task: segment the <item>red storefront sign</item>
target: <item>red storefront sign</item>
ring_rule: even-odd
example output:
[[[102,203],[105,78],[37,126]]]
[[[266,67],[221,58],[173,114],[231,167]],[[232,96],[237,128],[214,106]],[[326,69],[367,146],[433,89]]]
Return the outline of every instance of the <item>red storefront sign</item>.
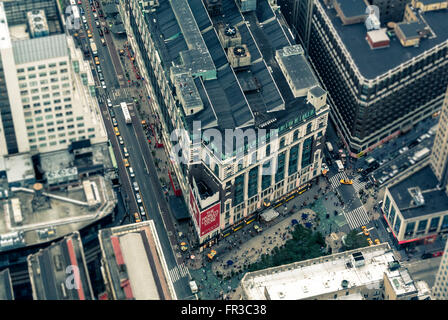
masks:
[[[220,203],[216,204],[210,208],[200,213],[200,235],[201,237],[206,234],[218,228],[220,224]]]

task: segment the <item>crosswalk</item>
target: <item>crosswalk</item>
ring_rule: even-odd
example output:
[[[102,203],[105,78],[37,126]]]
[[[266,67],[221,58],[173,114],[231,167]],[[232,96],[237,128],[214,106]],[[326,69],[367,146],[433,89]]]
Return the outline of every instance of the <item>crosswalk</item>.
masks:
[[[362,206],[361,206],[349,212],[344,212],[344,215],[350,227],[350,229],[355,229],[365,225],[369,223],[370,219],[364,207]]]
[[[174,283],[180,279],[184,277],[188,276],[189,272],[187,267],[186,267],[184,263],[182,263],[182,264],[175,267],[170,270],[169,272],[172,283]]]
[[[337,188],[341,185],[340,180],[343,179],[352,179],[345,173],[347,172],[340,172],[333,176],[334,177],[329,178],[330,184],[333,190]],[[359,181],[359,177],[356,177],[353,181],[352,187],[353,186],[356,192],[359,192],[359,190],[363,189],[366,183],[367,182],[361,182]]]
[[[361,178],[359,176],[355,178],[353,182],[353,186],[355,190],[358,193],[361,189],[365,189],[364,188],[367,183],[367,181],[362,182],[358,180]]]

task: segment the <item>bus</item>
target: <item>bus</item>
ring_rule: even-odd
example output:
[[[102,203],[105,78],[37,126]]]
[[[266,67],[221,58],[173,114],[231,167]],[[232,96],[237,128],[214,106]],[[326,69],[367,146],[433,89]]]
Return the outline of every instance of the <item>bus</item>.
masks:
[[[114,169],[117,169],[118,168],[114,152],[111,144],[109,140],[109,146],[108,148],[110,156],[112,163]]]
[[[131,124],[132,122],[132,120],[127,106],[126,102],[121,102],[123,103],[120,103],[121,108],[127,124]]]

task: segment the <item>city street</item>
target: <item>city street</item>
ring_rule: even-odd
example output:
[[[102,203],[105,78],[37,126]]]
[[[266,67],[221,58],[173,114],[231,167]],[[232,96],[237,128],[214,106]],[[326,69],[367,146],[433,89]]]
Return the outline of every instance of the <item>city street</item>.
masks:
[[[98,67],[91,61],[92,68],[98,84],[97,90],[101,99],[100,106],[106,128],[107,133],[112,145],[117,162],[122,192],[125,196],[125,206],[131,222],[135,221],[134,213],[140,213],[139,207],[144,206],[147,217],[140,215],[140,220],[150,219],[154,221],[170,273],[171,274],[181,274],[176,279],[172,278],[178,299],[182,299],[192,295],[188,285],[189,273],[182,266],[182,259],[174,252],[177,248],[175,235],[176,231],[171,221],[168,207],[159,182],[149,147],[141,125],[141,120],[135,108],[131,102],[136,95],[136,88],[129,88],[124,73],[117,51],[112,33],[104,34],[107,46],[103,46],[100,41],[99,28],[92,27],[95,20],[88,4],[83,3],[89,27],[92,32],[98,51],[99,64],[106,84],[106,90],[101,86],[98,77]],[[120,102],[128,102],[133,125],[126,124],[123,114],[119,106]],[[128,148],[129,162],[135,173],[135,177],[131,178],[125,165],[123,147]],[[120,134],[125,144],[121,146],[115,133],[112,118],[116,119]],[[137,203],[136,194],[132,185],[134,181],[138,182],[142,200],[141,204]],[[106,103],[107,99],[111,100],[114,107],[108,108]],[[132,75],[132,70],[126,70],[128,74]],[[104,26],[108,23],[99,19]]]

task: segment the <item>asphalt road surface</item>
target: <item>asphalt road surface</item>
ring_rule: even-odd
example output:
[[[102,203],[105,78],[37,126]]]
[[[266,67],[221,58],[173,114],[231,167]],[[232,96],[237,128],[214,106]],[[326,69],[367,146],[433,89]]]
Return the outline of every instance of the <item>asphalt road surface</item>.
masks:
[[[119,132],[124,141],[123,145],[119,144],[118,138],[115,134],[109,109],[106,103],[107,98],[112,100],[113,105],[118,105],[125,100],[129,101],[130,95],[126,88],[127,84],[124,78],[124,74],[111,34],[103,34],[108,46],[103,46],[100,41],[99,29],[95,25],[95,21],[90,6],[83,1],[83,6],[88,26],[92,33],[96,44],[101,68],[106,84],[106,89],[101,87],[97,71],[98,67],[93,63],[93,54],[91,54],[90,61],[96,79],[98,93],[101,98],[100,107],[109,139],[112,145],[117,162],[122,192],[125,196],[125,204],[127,211],[131,214],[130,221],[134,222],[134,212],[140,213],[139,207],[144,206],[146,217],[154,221],[169,271],[179,268],[182,261],[174,252],[177,248],[175,241],[174,229],[170,219],[167,204],[157,177],[156,171],[146,138],[140,123],[140,119],[135,110],[131,110],[132,125],[126,124],[120,107],[111,108],[118,123]],[[190,289],[188,285],[188,275],[184,273],[182,277],[178,277],[174,283],[178,300],[191,296]],[[125,166],[123,160],[124,156],[123,147],[127,147],[129,154],[129,161],[135,172],[135,178],[131,178],[128,170]],[[136,193],[132,184],[136,180],[138,184],[143,203],[137,203]],[[89,42],[86,31],[80,36],[86,38],[88,44]],[[99,21],[104,20],[99,17]]]

